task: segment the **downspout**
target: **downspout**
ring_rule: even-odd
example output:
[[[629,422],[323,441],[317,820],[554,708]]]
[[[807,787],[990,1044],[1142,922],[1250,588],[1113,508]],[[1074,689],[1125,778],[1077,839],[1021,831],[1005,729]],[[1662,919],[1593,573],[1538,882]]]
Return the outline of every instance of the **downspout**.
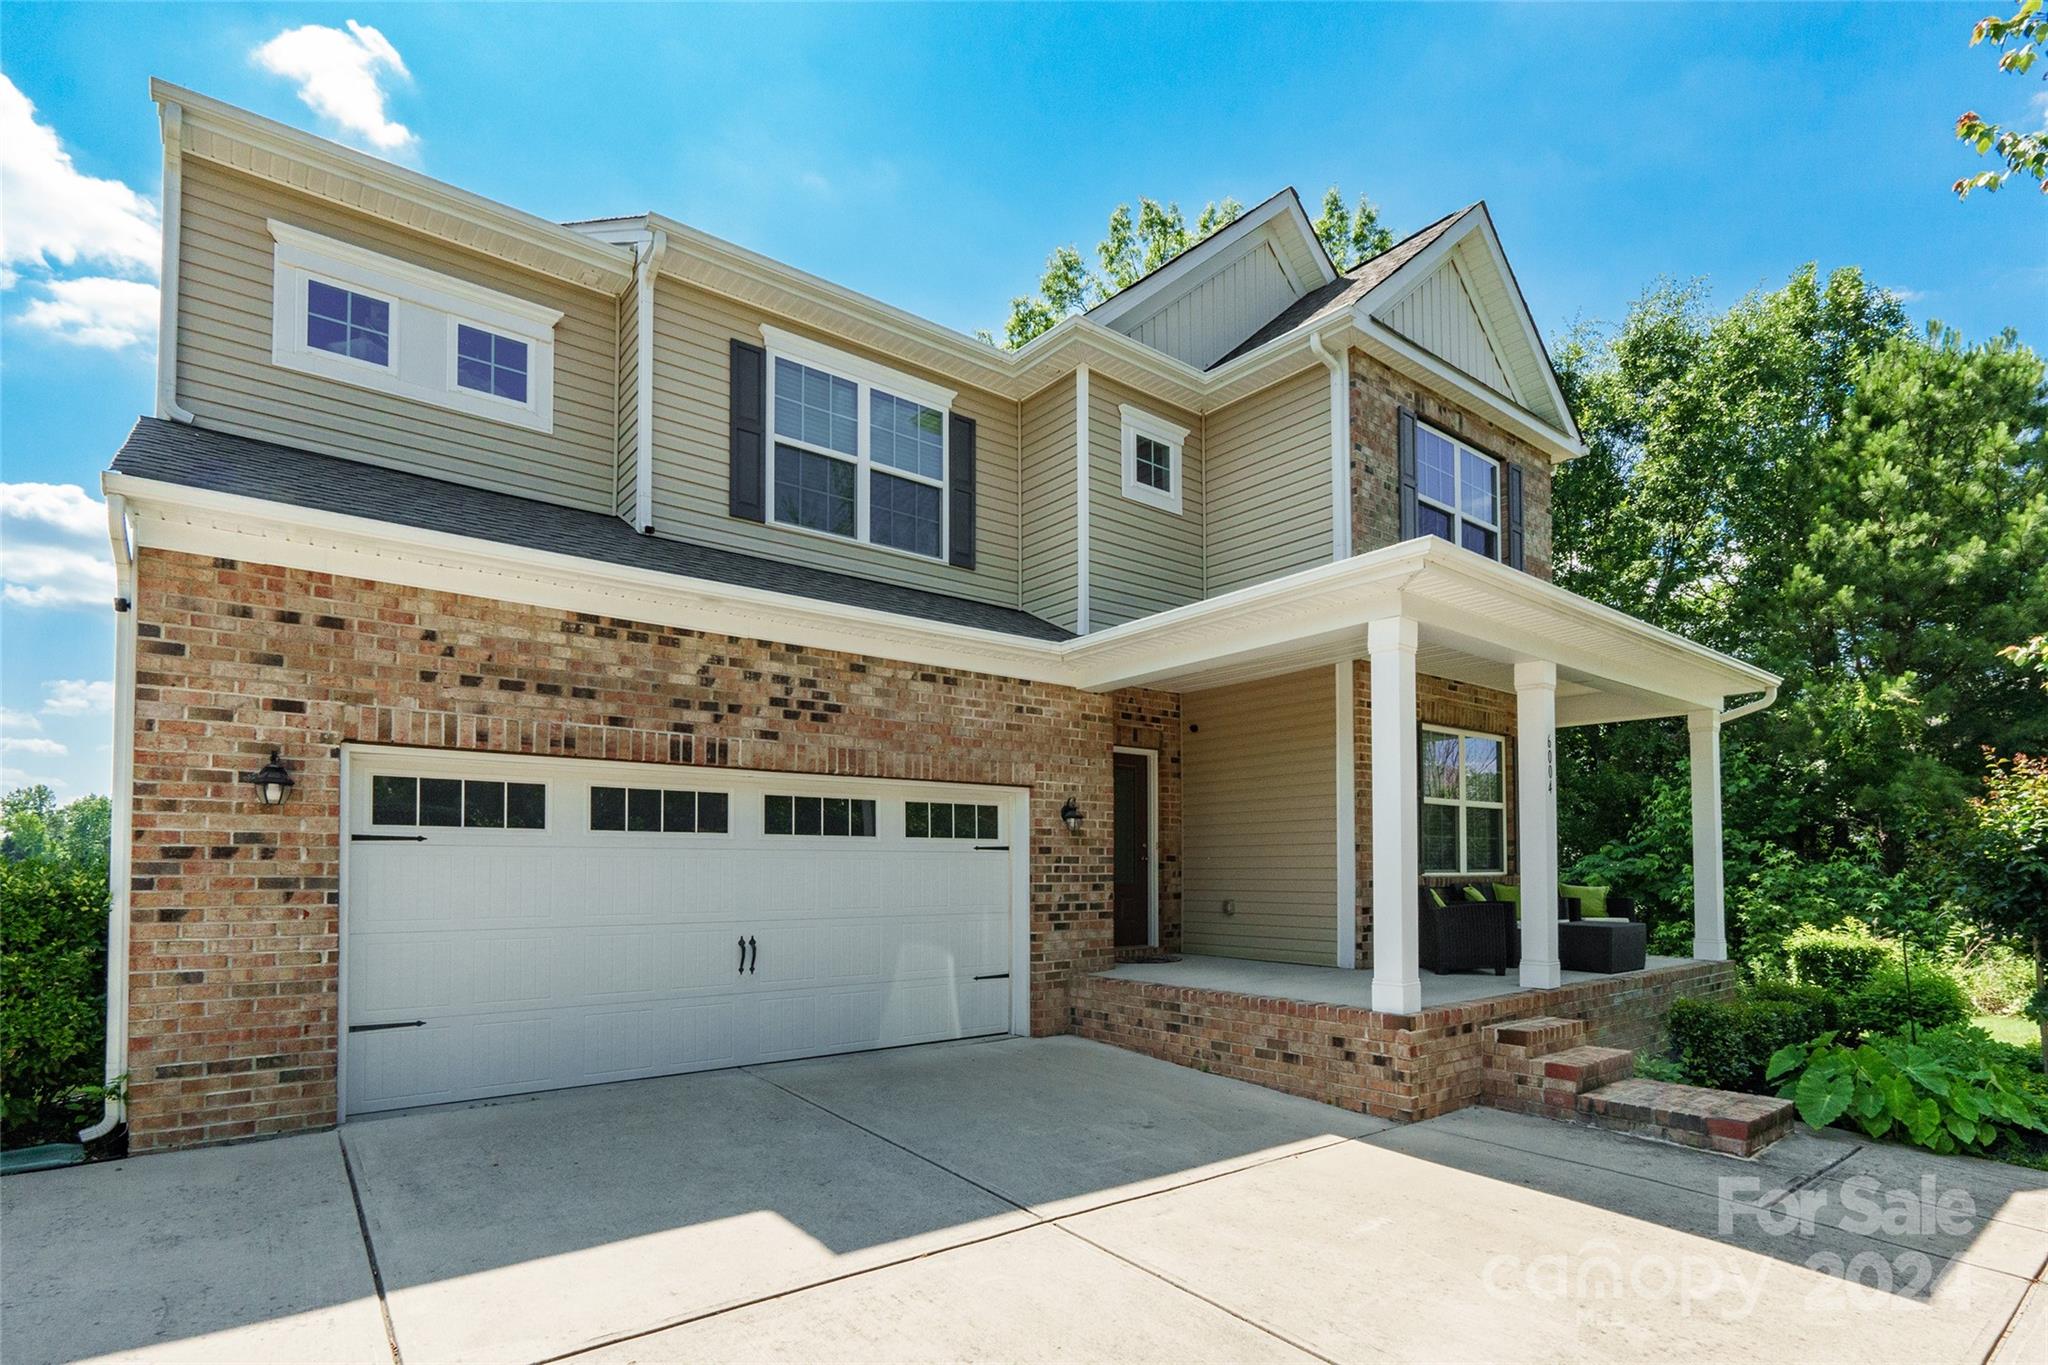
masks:
[[[113,769],[110,808],[109,890],[104,1078],[110,1092],[105,1098],[102,1120],[77,1134],[81,1143],[96,1141],[114,1130],[125,1118],[125,1104],[115,1093],[126,1089],[118,1084],[127,1072],[130,891],[133,834],[134,708],[137,633],[135,603],[137,573],[133,529],[122,494],[107,495],[108,526],[117,576],[114,699]]]
[[[159,110],[164,152],[162,202],[160,214],[161,240],[159,298],[159,327],[155,416],[190,424],[196,421],[193,413],[177,403],[177,329],[182,188],[182,109],[177,103],[164,103]]]
[[[1769,707],[1776,699],[1779,689],[1779,684],[1774,683],[1767,686],[1760,698],[1733,709],[1719,714],[1719,722],[1724,725]]]
[[[1089,367],[1081,364],[1076,370],[1076,478],[1076,527],[1077,589],[1076,634],[1086,636],[1090,631],[1090,504],[1091,446]]]
[[[639,531],[644,534],[653,532],[653,445],[654,290],[660,264],[669,243],[665,231],[653,230],[639,259],[636,295],[636,497],[635,520]]]
[[[1331,353],[1320,334],[1310,332],[1307,338],[1308,349],[1331,373],[1331,442],[1332,562],[1351,557],[1350,417],[1348,397],[1349,381],[1349,348],[1340,356]]]

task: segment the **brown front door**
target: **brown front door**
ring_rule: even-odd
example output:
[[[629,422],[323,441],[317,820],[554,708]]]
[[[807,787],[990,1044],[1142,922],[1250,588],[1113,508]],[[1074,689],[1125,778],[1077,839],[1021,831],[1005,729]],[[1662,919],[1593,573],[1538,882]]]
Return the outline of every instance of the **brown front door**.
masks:
[[[1145,946],[1152,942],[1149,919],[1151,870],[1149,764],[1142,754],[1114,753],[1114,901],[1114,942],[1117,947]]]

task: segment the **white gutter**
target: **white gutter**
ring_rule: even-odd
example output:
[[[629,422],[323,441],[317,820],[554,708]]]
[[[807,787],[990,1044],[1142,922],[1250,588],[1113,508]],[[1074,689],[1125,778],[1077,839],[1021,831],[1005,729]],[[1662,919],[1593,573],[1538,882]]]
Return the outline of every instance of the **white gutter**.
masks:
[[[1091,441],[1089,367],[1081,364],[1076,371],[1076,537],[1077,581],[1076,634],[1086,636],[1090,631],[1090,469]]]
[[[1718,718],[1720,723],[1724,725],[1765,709],[1773,704],[1779,692],[1779,684],[1774,682],[1767,685],[1762,696],[1757,699],[1720,714]]]
[[[160,105],[160,122],[163,145],[163,179],[160,217],[161,239],[158,336],[155,416],[191,424],[195,415],[177,402],[177,327],[180,261],[183,131],[182,106],[174,101]]]
[[[636,496],[635,519],[637,529],[644,533],[653,530],[654,401],[654,350],[655,282],[661,260],[669,246],[666,232],[652,229],[639,257],[636,298]]]
[[[1451,386],[1459,399],[1477,410],[1481,417],[1504,427],[1546,452],[1554,465],[1587,453],[1583,442],[1566,437],[1531,411],[1505,400],[1485,386],[1460,373],[1372,316],[1362,301],[1352,312],[1365,347],[1396,369],[1417,369]]]
[[[112,1089],[127,1072],[130,893],[133,836],[134,706],[137,636],[135,602],[137,567],[126,499],[119,493],[109,493],[106,502],[109,532],[117,575],[113,741],[107,952],[105,1082]],[[91,1142],[105,1136],[122,1122],[124,1103],[111,1094],[105,1099],[102,1120],[77,1134],[80,1142]]]
[[[1341,561],[1351,555],[1351,501],[1350,458],[1349,351],[1346,347],[1341,356],[1330,353],[1320,333],[1308,334],[1307,348],[1331,373],[1331,481],[1332,511],[1332,559]]]

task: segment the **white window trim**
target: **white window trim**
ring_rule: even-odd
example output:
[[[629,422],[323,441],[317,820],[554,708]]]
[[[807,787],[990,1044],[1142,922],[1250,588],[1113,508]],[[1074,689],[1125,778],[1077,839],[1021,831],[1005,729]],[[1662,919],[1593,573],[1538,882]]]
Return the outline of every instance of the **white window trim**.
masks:
[[[766,474],[768,522],[777,528],[909,558],[923,564],[950,563],[950,524],[951,406],[956,393],[801,335],[765,324],[760,328],[765,346],[765,433],[768,461]],[[778,433],[775,424],[776,361],[789,360],[856,384],[856,450],[854,454]],[[776,514],[776,463],[780,445],[847,463],[855,467],[856,534],[850,537],[784,520]],[[941,475],[938,479],[871,460],[871,394],[876,387],[896,398],[914,402],[940,413]],[[939,547],[936,555],[875,542],[870,537],[870,485],[876,472],[939,490]]]
[[[564,315],[558,310],[386,256],[277,220],[267,223],[275,242],[273,274],[273,363],[292,370],[542,432],[553,431],[554,328]],[[382,366],[308,346],[306,331],[310,279],[379,299],[390,306],[390,363]],[[528,344],[527,399],[523,403],[462,387],[456,383],[457,326],[464,323]]]
[[[1423,795],[1421,799],[1424,805],[1457,808],[1458,867],[1454,869],[1422,869],[1425,876],[1506,876],[1506,866],[1483,868],[1469,866],[1465,816],[1468,809],[1496,809],[1502,813],[1502,859],[1506,862],[1508,839],[1506,810],[1508,746],[1504,736],[1487,732],[1465,730],[1424,722],[1419,726],[1424,739],[1432,735],[1457,737],[1459,744],[1459,795],[1454,798]],[[1465,795],[1466,783],[1464,744],[1467,739],[1480,739],[1494,742],[1500,746],[1502,799],[1496,802],[1471,799]]]
[[[1183,514],[1184,466],[1184,448],[1189,429],[1127,404],[1121,406],[1122,493],[1124,497],[1178,515]],[[1140,435],[1167,446],[1170,454],[1169,476],[1171,488],[1164,492],[1139,481],[1137,474],[1137,441]]]
[[[1495,500],[1497,513],[1504,514],[1506,509],[1506,469],[1503,461],[1438,428],[1417,420],[1417,430],[1425,430],[1449,443],[1453,449],[1454,496],[1460,506],[1448,506],[1421,493],[1420,452],[1416,452],[1417,472],[1416,496],[1419,503],[1451,515],[1454,535],[1451,543],[1463,549],[1462,528],[1468,523],[1491,532],[1495,538],[1496,553],[1491,558],[1498,562],[1505,562],[1506,536],[1504,521],[1489,522],[1462,512],[1463,455],[1467,453],[1491,466],[1495,472]]]

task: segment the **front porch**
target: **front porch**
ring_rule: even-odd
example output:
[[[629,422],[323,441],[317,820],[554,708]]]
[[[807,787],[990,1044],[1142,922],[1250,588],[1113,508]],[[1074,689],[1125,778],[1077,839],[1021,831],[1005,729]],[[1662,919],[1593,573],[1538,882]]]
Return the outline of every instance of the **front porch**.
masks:
[[[1488,1029],[1531,1018],[1570,1021],[1586,1044],[1640,1050],[1658,1044],[1666,1014],[1675,998],[1724,998],[1735,991],[1739,970],[1728,961],[1657,958],[1642,971],[1603,975],[1573,972],[1557,987],[1522,986],[1518,972],[1506,976],[1422,973],[1424,1003],[1412,1013],[1390,1013],[1373,1008],[1372,972],[1193,955],[1168,963],[1130,963],[1079,980],[1072,1000],[1075,1032],[1154,1057],[1377,1116],[1403,1120],[1426,1120],[1485,1099]]]

